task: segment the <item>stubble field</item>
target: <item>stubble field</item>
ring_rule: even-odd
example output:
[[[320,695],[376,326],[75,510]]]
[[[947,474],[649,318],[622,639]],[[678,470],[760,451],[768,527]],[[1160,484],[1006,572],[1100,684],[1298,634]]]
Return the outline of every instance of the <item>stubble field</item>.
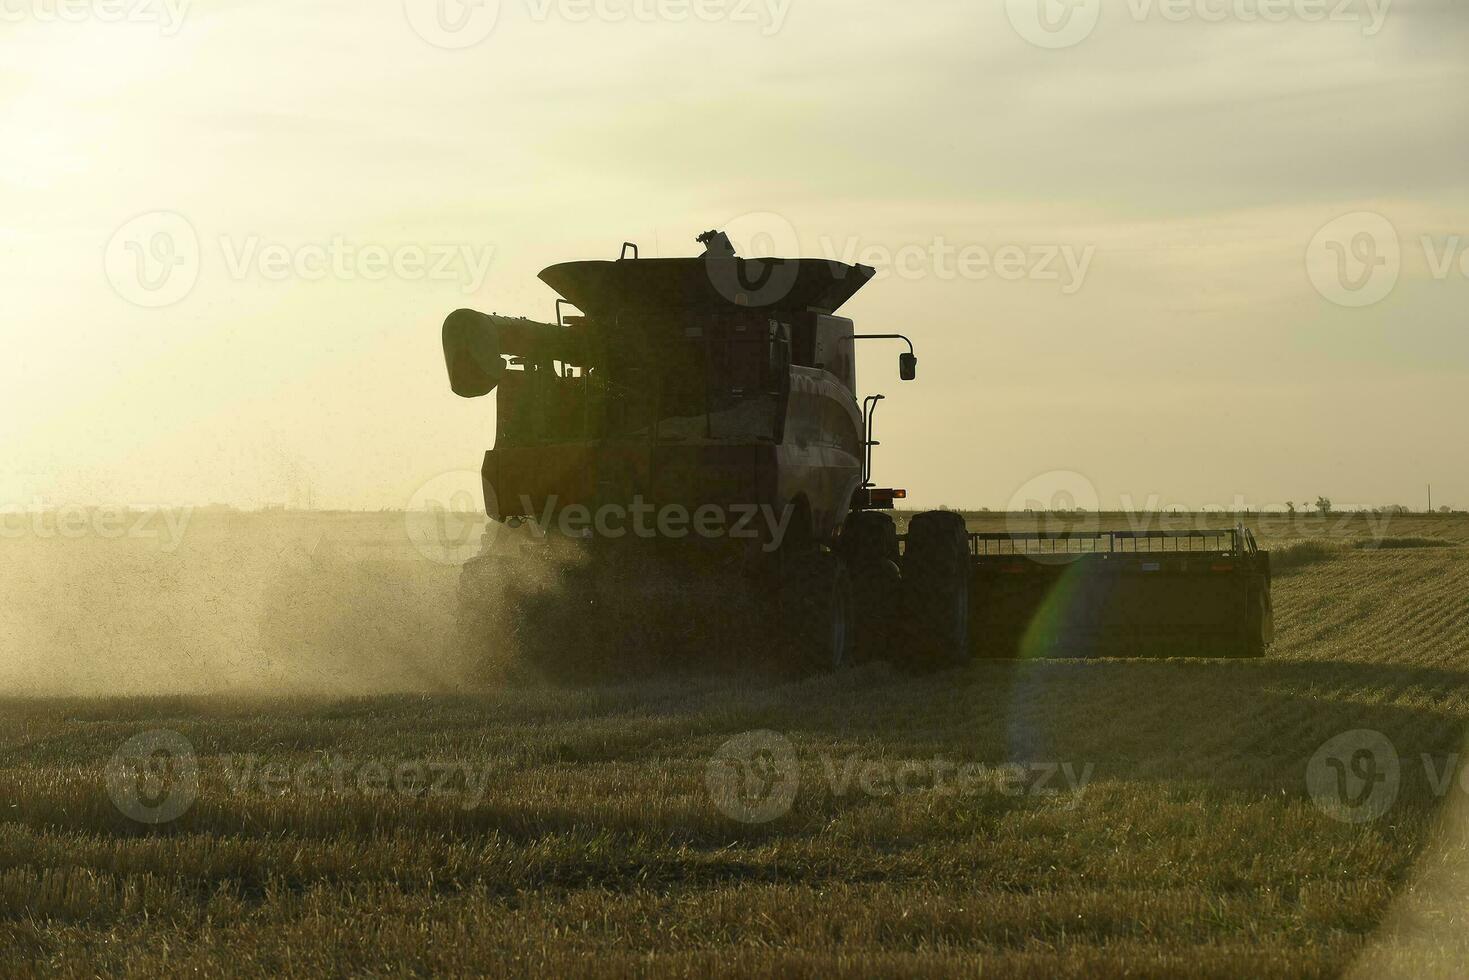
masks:
[[[402,515],[197,513],[181,535],[46,534],[43,526],[0,542],[0,936],[0,973],[164,975],[508,972],[541,975],[1210,975],[1457,974],[1469,953],[1469,779],[1458,781],[1469,703],[1469,518],[1458,516],[1276,520],[1260,529],[1276,556],[1276,645],[1264,661],[988,661],[921,677],[879,663],[823,678],[661,676],[575,687],[467,687],[447,643],[456,570],[411,545]],[[1341,772],[1347,805],[1392,786],[1380,814],[1334,809],[1320,800],[1321,776]],[[1317,751],[1341,735],[1357,750],[1378,732],[1392,752],[1325,765]],[[119,781],[121,748],[155,751],[156,781]],[[974,515],[975,529],[1004,527],[1000,515]]]

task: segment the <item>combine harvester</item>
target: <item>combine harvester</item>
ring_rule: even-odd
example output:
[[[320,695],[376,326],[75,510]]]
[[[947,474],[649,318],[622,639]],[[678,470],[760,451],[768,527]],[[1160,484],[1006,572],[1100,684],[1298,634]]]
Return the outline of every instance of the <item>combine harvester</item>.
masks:
[[[489,526],[482,552],[461,571],[460,626],[475,647],[492,648],[513,631],[524,646],[526,622],[589,621],[573,656],[642,591],[649,602],[631,616],[635,633],[678,599],[697,593],[754,596],[745,618],[771,626],[764,633],[784,656],[808,669],[830,670],[877,657],[920,669],[953,665],[977,656],[1262,656],[1272,636],[1269,559],[1248,530],[970,533],[958,512],[916,513],[900,536],[890,511],[907,493],[872,483],[873,418],[880,394],[858,401],[854,358],[859,344],[895,340],[908,344],[898,363],[901,380],[914,380],[918,363],[910,341],[897,334],[860,334],[837,311],[875,274],[872,268],[821,259],[739,259],[723,233],[708,232],[701,257],[643,260],[629,243],[618,260],[551,265],[539,277],[559,294],[554,324],[459,309],[443,323],[443,348],[452,390],[467,398],[498,391],[495,447],[484,454],[482,476]]]

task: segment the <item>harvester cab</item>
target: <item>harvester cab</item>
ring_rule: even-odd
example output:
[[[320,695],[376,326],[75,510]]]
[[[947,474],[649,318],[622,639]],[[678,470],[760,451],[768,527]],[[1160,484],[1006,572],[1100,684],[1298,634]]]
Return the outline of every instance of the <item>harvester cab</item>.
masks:
[[[861,334],[837,311],[873,278],[874,269],[825,259],[741,258],[721,231],[698,236],[704,254],[688,258],[641,258],[629,242],[616,260],[566,262],[544,269],[539,277],[559,295],[552,323],[458,309],[443,324],[442,343],[451,389],[465,398],[497,393],[495,444],[484,456],[481,474],[490,527],[531,525],[533,535],[487,534],[484,554],[466,564],[461,579],[461,618],[469,643],[493,644],[507,625],[522,633],[524,598],[506,595],[525,586],[524,562],[572,542],[593,562],[630,551],[675,567],[685,587],[734,569],[762,586],[784,643],[806,664],[828,669],[871,657],[900,657],[914,664],[951,664],[982,650],[993,655],[1024,650],[1030,631],[996,627],[997,610],[1026,623],[1050,613],[1047,602],[1078,582],[1076,574],[1035,573],[1028,590],[997,587],[991,572],[1007,574],[1017,558],[1051,570],[1060,563],[1011,537],[1009,549],[969,531],[961,514],[941,510],[914,515],[901,538],[890,510],[906,493],[872,482],[873,421],[880,394],[859,402],[855,383],[858,341],[900,341],[899,378],[916,378],[917,353],[902,334]],[[1148,632],[1149,589],[1134,593],[1113,580],[1130,559],[1095,547],[1086,553],[1084,594],[1106,594],[1110,611],[1087,618],[1076,653],[1094,652],[1099,630],[1110,640]],[[1248,600],[1268,611],[1268,563],[1248,539],[1237,539],[1204,561],[1241,568]],[[624,585],[598,592],[603,607],[628,600]],[[1195,601],[1206,589],[1165,596],[1168,602]],[[999,572],[989,548],[1010,562]],[[487,626],[488,609],[495,609],[499,628]]]

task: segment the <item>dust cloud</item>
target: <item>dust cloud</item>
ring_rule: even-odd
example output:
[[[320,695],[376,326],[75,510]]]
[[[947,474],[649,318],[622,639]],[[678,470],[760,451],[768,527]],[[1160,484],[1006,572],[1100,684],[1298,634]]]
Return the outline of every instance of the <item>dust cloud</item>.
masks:
[[[318,693],[355,694],[452,690],[470,681],[454,640],[457,563],[410,540],[403,513],[239,512],[221,509],[124,514],[104,523],[91,511],[45,515],[7,514],[0,551],[0,689],[10,694],[118,695],[173,693]]]

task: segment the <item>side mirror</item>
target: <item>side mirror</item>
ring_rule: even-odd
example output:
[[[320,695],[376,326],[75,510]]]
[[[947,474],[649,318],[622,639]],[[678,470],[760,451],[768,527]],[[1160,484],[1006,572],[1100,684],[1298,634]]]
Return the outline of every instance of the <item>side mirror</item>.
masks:
[[[915,380],[917,360],[916,355],[911,353],[900,354],[899,363],[900,380],[909,381]]]
[[[491,318],[472,310],[462,309],[451,314],[444,322],[442,332],[442,345],[451,388],[459,396],[468,398],[486,395],[497,386],[506,368],[499,347],[499,332]]]

